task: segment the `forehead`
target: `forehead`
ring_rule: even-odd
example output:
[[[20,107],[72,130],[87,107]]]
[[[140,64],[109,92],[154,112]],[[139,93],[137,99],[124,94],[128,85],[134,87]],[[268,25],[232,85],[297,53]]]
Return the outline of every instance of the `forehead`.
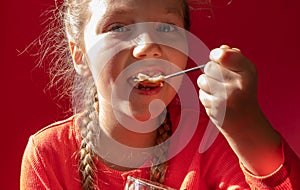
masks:
[[[114,14],[119,14],[119,15],[131,13],[132,14],[136,14],[137,16],[141,15],[145,15],[148,13],[158,14],[159,13],[170,14],[174,14],[181,17],[183,16],[183,13],[182,0],[91,0],[94,1],[98,1],[99,5],[102,10],[103,16]]]

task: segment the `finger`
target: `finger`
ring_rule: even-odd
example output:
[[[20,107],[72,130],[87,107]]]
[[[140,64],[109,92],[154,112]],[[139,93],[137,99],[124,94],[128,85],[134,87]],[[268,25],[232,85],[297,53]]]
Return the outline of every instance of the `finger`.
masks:
[[[211,108],[213,99],[211,95],[201,89],[199,91],[199,98],[203,106],[207,109],[207,108]]]
[[[250,61],[242,55],[240,51],[238,49],[234,48],[215,48],[217,49],[213,49],[210,53],[210,59],[215,62],[216,62],[225,67],[233,71],[237,72],[241,72],[248,69],[246,68],[250,66],[249,65]]]
[[[221,65],[213,61],[211,61],[207,63],[204,69],[204,72],[207,76],[208,77],[212,78],[220,82],[230,82],[230,81],[238,79],[240,76],[239,74],[233,71],[228,69]]]
[[[220,48],[225,49],[231,49],[241,53],[241,50],[237,48],[231,48],[230,46],[226,45],[221,45]]]
[[[230,46],[226,45],[221,45],[220,48],[225,49],[230,49]]]
[[[226,83],[222,81],[215,80],[214,78],[207,76],[209,75],[203,74],[199,76],[197,82],[200,89],[207,93],[211,95],[217,95],[223,97],[226,92]]]
[[[201,90],[207,92],[208,94],[209,90],[210,92],[208,82],[206,77],[205,74],[202,74],[198,77],[197,82],[198,86]]]
[[[206,111],[206,113],[210,118],[213,122],[215,124],[218,126],[222,126],[222,122],[223,123],[226,111],[226,102],[219,98],[218,98],[206,93],[206,92],[200,90],[199,93],[200,94],[199,96],[200,100]]]
[[[241,53],[241,50],[237,48],[231,48],[234,50],[240,53]]]

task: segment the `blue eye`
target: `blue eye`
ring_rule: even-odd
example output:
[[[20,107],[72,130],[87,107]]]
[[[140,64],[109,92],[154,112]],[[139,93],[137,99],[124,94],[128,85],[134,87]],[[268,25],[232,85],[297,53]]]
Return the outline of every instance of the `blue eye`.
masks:
[[[159,32],[171,32],[177,30],[175,25],[166,23],[161,23],[163,24],[159,24],[157,30]]]
[[[114,32],[121,32],[119,33],[123,32],[127,32],[130,31],[130,28],[126,26],[122,25],[113,25],[107,29],[109,30],[107,31]]]

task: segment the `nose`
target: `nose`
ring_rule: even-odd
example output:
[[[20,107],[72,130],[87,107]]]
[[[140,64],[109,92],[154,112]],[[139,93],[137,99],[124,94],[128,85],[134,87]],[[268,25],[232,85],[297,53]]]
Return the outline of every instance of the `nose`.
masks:
[[[144,34],[139,35],[137,44],[133,49],[133,56],[138,59],[149,58],[158,58],[162,56],[161,44],[153,43],[153,39],[152,41],[151,38],[149,34],[144,33]]]

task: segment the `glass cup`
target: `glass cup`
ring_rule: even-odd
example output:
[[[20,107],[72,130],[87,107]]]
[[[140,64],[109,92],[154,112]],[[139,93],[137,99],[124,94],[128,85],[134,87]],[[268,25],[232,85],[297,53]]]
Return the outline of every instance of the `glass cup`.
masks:
[[[128,176],[127,179],[126,184],[124,190],[176,190],[174,189],[169,187],[152,181],[144,179],[139,178],[135,178],[131,176]]]

